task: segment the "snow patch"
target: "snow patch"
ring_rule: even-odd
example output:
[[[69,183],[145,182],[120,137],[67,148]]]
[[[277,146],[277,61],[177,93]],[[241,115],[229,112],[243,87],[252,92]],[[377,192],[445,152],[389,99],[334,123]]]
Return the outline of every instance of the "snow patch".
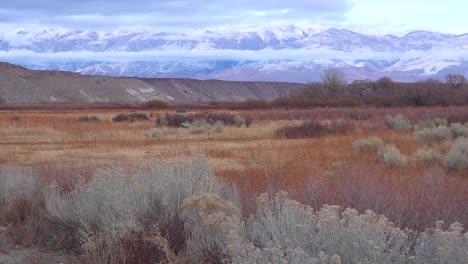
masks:
[[[138,97],[140,96],[139,92],[133,89],[126,89],[126,90],[130,95]]]
[[[140,88],[139,91],[140,93],[145,94],[151,94],[155,92],[155,91],[152,87],[148,87],[146,88]]]

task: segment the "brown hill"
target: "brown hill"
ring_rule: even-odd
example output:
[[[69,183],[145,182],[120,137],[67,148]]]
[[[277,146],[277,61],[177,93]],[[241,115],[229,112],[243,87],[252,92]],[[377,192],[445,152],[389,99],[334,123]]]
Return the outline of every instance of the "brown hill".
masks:
[[[247,99],[258,99],[271,100],[278,97],[287,95],[292,90],[300,88],[303,84],[271,82],[237,82],[213,80],[175,79],[118,78],[103,76],[88,76],[70,72],[52,71],[35,71],[11,64],[0,62],[0,99],[2,103],[15,104],[57,102],[78,102],[82,103],[101,102],[136,103],[156,99],[171,102],[199,102],[222,101],[239,101]]]

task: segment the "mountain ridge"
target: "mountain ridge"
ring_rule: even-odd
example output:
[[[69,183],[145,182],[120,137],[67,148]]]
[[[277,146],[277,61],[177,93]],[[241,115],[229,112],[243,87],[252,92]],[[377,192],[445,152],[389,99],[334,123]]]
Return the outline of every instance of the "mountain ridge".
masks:
[[[0,61],[0,102],[7,104],[61,103],[65,102],[84,103],[142,103],[153,100],[159,100],[172,103],[226,101],[240,101],[248,99],[255,99],[270,100],[287,95],[292,91],[304,85],[293,83],[267,82],[235,82],[216,80],[173,79],[139,78],[99,76],[95,75],[90,76],[77,73],[58,71],[36,71]]]
[[[443,79],[448,70],[454,73],[468,74],[468,33],[459,35],[420,30],[412,31],[400,36],[389,34],[380,35],[359,33],[349,29],[301,27],[291,25],[266,29],[194,30],[185,32],[99,32],[56,28],[36,31],[21,30],[6,34],[0,39],[0,60],[22,65],[31,69],[54,70],[63,70],[96,75],[151,77],[184,77],[198,79],[218,79],[244,81],[278,81],[305,82],[318,81],[321,71],[328,67],[342,68],[347,74],[350,81],[357,79],[374,79],[386,76],[402,81],[415,81],[431,77]]]

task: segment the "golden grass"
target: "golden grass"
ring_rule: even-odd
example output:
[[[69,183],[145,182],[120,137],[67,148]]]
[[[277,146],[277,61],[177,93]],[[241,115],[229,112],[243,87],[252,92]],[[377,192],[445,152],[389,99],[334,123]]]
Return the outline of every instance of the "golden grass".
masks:
[[[380,136],[387,144],[394,144],[405,154],[410,155],[421,147],[415,140],[412,132],[397,132],[385,129],[362,130],[358,129],[347,135],[331,135],[318,138],[291,140],[279,140],[272,137],[277,128],[287,125],[300,124],[300,121],[258,121],[250,128],[225,127],[223,133],[191,134],[188,129],[168,128],[169,133],[159,138],[152,138],[149,131],[156,126],[154,121],[113,123],[110,119],[120,111],[109,110],[71,111],[49,111],[11,112],[0,112],[0,163],[18,165],[32,165],[53,160],[65,160],[93,159],[105,162],[111,162],[117,159],[138,162],[161,158],[170,159],[185,155],[200,154],[208,155],[217,171],[230,170],[243,170],[249,168],[284,168],[290,171],[297,171],[299,175],[308,174],[312,171],[321,174],[330,170],[330,166],[338,162],[346,166],[374,166],[373,155],[361,155],[354,150],[352,143],[358,139],[370,136]],[[97,123],[76,122],[78,118],[85,115],[98,117],[104,121]],[[415,167],[401,169],[415,171]]]

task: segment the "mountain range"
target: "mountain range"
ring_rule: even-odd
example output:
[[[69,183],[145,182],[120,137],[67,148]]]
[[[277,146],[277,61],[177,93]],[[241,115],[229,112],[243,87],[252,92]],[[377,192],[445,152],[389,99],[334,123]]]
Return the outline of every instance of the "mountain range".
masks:
[[[97,32],[56,28],[50,28],[39,30],[19,30],[0,34],[0,60],[21,65],[30,69],[68,71],[90,75],[127,76],[150,78],[184,78],[253,81],[311,82],[319,80],[324,68],[335,67],[343,69],[347,75],[349,81],[359,79],[376,79],[386,75],[398,81],[414,81],[426,79],[430,77],[442,79],[449,73],[456,73],[468,75],[468,34],[458,35],[419,30],[409,32],[405,34],[372,34],[345,29],[314,27],[302,27],[290,25],[265,29],[195,30],[183,32],[135,32],[129,31],[107,32]]]

